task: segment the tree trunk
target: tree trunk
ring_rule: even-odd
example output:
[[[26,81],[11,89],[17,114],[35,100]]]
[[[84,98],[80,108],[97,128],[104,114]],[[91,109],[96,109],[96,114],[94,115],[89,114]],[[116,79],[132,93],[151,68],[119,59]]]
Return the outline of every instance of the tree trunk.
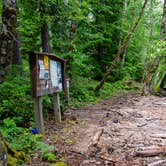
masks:
[[[151,37],[152,39],[153,29],[153,0],[150,0],[150,6],[149,10],[150,14],[148,19],[150,20],[149,24],[149,28],[148,41],[146,53],[145,60],[144,71],[147,71],[149,67],[150,63],[149,65],[150,58],[149,58],[151,47],[152,42],[151,39],[152,41]],[[145,72],[143,73],[142,82],[143,82],[145,81],[147,72]]]
[[[163,13],[163,15],[161,27],[160,36],[161,40],[164,40],[165,42],[166,38],[166,0],[164,0]]]
[[[49,52],[49,35],[47,22],[46,22],[44,19],[41,27],[41,31],[42,45],[42,51],[45,52]]]
[[[16,1],[12,0],[3,0],[2,3],[3,3],[2,20],[2,26],[0,36],[0,82],[2,82],[7,70],[7,67],[11,64],[21,65],[20,45],[20,43],[18,39],[17,26],[18,26],[17,21],[17,12]],[[21,71],[20,72],[21,74]]]
[[[42,51],[45,52],[49,52],[49,28],[45,17],[46,11],[44,1],[40,1],[39,5],[39,9],[41,18],[41,33],[42,47]]]
[[[106,72],[103,77],[99,84],[96,86],[95,90],[96,92],[100,90],[100,89],[103,85],[110,73],[118,61],[120,57],[120,56],[124,51],[131,37],[131,36],[134,32],[139,22],[144,11],[146,5],[148,1],[149,0],[145,0],[140,12],[139,15],[136,20],[133,26],[128,33],[123,43],[119,49],[115,56],[115,58],[112,63],[111,65]]]
[[[75,48],[75,46],[73,42],[75,38],[76,34],[77,26],[77,21],[75,20],[71,20],[70,31],[69,38],[70,42],[69,49],[68,47],[69,52],[74,52]],[[66,73],[71,69],[71,65],[73,60],[73,57],[71,56],[67,58],[66,65]],[[72,76],[73,75],[70,75],[70,79]]]
[[[129,0],[125,0],[124,2],[122,14],[122,22],[124,22],[126,17],[126,13],[127,7],[129,3]],[[124,33],[123,35],[123,30],[121,30],[119,40],[119,49],[121,47],[123,39]],[[122,67],[123,67],[125,63],[126,51],[126,47],[122,55]],[[129,30],[130,29],[131,29],[133,22],[132,20],[132,24],[131,22]],[[133,16],[132,19],[133,20]]]
[[[162,54],[164,55],[156,56],[154,59],[153,63],[149,69],[148,72],[146,79],[144,81],[144,85],[142,91],[142,95],[147,95],[151,93],[156,93],[160,90],[160,86],[161,86],[163,81],[164,81],[166,73],[163,70],[161,66],[160,69],[161,67],[161,71],[157,71],[157,69],[160,65],[160,61],[162,64],[161,65],[165,66],[165,61],[161,61],[161,60],[165,58],[164,53]],[[166,0],[164,0],[163,13],[162,22],[160,32],[160,37],[161,41],[165,41],[166,39]],[[153,81],[153,79],[159,80],[157,81]],[[157,77],[161,77],[159,78],[154,78],[154,76]],[[158,72],[158,73],[156,76],[155,73]],[[163,49],[162,47],[161,49]]]

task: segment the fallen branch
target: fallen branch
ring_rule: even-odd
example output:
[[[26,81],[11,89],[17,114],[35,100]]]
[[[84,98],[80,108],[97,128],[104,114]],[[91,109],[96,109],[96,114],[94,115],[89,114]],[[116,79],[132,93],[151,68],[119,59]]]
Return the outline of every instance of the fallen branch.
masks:
[[[166,164],[166,160],[160,160],[158,161],[153,162],[147,165],[150,166],[161,166],[161,164],[164,165],[162,164]]]
[[[149,124],[146,123],[142,124],[136,126],[138,127],[142,127],[147,125]]]
[[[166,134],[162,134],[161,133],[157,134],[152,134],[151,137],[156,138],[161,138],[166,139]]]
[[[87,155],[82,152],[74,150],[69,150],[70,153],[74,153],[78,155],[83,155],[81,156],[87,157]]]
[[[166,153],[166,146],[160,146],[162,147],[156,146],[158,147],[146,147],[140,150],[136,151],[136,156],[147,157],[161,155],[165,155]]]
[[[93,158],[97,158],[102,160],[107,161],[114,163],[116,163],[116,160],[114,160],[109,157],[109,158],[105,156],[96,156]],[[90,156],[88,156],[88,155],[81,152],[76,151],[74,150],[70,150],[71,153],[74,153],[78,155],[81,155],[87,158],[90,158]]]
[[[96,133],[93,138],[92,141],[92,142],[89,147],[92,146],[96,146],[98,143],[102,134],[103,134],[104,129],[102,129],[97,132]]]
[[[102,160],[114,163],[117,163],[117,161],[112,159],[109,157],[110,158],[103,156],[96,156],[96,158],[98,158]]]

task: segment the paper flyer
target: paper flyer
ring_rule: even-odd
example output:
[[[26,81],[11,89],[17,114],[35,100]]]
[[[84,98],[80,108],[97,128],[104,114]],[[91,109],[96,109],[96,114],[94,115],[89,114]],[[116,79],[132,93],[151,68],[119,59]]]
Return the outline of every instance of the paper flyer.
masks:
[[[53,87],[57,87],[58,86],[58,82],[57,71],[57,62],[53,60],[50,60],[50,72],[52,85]]]

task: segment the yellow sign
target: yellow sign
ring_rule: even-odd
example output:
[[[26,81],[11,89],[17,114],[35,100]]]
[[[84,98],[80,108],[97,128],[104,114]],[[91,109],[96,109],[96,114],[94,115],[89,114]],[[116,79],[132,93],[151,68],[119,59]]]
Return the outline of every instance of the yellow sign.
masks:
[[[49,69],[49,60],[48,56],[44,56],[44,69],[47,70]]]

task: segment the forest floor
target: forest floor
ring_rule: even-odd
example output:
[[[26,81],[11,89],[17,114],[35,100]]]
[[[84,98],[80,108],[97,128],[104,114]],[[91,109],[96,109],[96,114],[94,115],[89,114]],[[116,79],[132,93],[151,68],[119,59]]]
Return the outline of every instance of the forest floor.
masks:
[[[153,166],[166,165],[166,97],[152,96],[142,96],[137,93],[130,93],[117,96],[107,100],[104,100],[97,104],[91,104],[80,109],[70,109],[65,113],[63,122],[61,124],[57,124],[52,120],[48,118],[45,122],[46,131],[45,136],[45,142],[55,146],[55,150],[57,155],[57,158],[72,166],[146,166],[144,165]],[[31,165],[50,165],[46,162],[41,162],[36,154],[31,161]]]

